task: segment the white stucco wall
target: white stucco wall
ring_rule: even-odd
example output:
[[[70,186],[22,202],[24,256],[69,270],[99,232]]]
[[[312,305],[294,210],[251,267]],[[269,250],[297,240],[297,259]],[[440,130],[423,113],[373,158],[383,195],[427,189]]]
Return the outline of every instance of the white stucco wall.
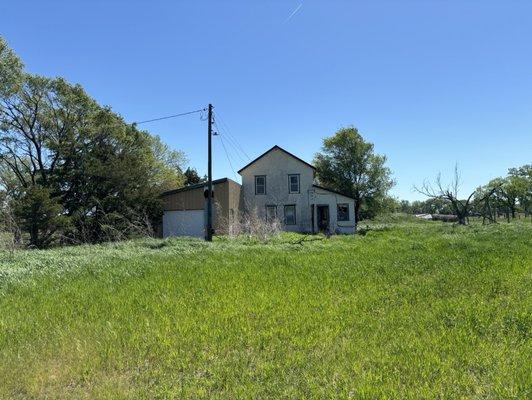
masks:
[[[330,212],[330,228],[333,233],[355,233],[354,204],[354,199],[329,191],[315,187],[313,192],[311,195],[311,203],[317,205],[328,205]],[[337,204],[348,204],[349,208],[349,221],[337,221]],[[315,219],[316,221],[316,214]]]
[[[164,211],[163,218],[163,236],[164,238],[172,236],[181,236],[204,237],[204,210],[181,210],[179,211]]]
[[[331,232],[342,233],[351,233],[355,231],[354,214],[354,200],[348,197],[313,186],[314,171],[311,167],[279,149],[274,149],[245,169],[241,171],[242,181],[242,202],[244,209],[249,212],[255,210],[259,216],[265,218],[266,212],[266,205],[277,205],[277,216],[280,221],[284,222],[284,205],[296,205],[296,225],[283,225],[283,229],[289,231],[312,232],[312,204],[319,205],[329,205],[329,220]],[[266,195],[255,195],[255,179],[256,175],[266,175]],[[289,181],[288,176],[292,174],[300,174],[300,193],[296,194],[289,193]],[[337,221],[337,204],[347,203],[349,207],[349,221]],[[317,209],[314,207],[314,228],[317,232]]]
[[[296,225],[285,225],[284,229],[290,231],[311,232],[311,218],[309,192],[313,190],[313,169],[307,165],[282,151],[283,150],[275,149],[242,171],[242,186],[243,208],[249,212],[255,209],[259,216],[265,217],[266,205],[277,205],[277,216],[282,222],[284,218],[284,205],[294,204],[296,208]],[[300,194],[289,194],[288,174],[300,174]],[[266,195],[255,195],[255,175],[266,175]]]

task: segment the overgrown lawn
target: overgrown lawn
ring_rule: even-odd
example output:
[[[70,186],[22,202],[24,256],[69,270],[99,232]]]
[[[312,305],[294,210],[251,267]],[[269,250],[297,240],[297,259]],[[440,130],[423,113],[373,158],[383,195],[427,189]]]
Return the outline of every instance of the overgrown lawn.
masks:
[[[194,239],[146,240],[98,246],[88,246],[0,255],[0,398],[28,398],[235,399],[306,398],[327,399],[423,398],[526,399],[532,395],[531,341],[532,307],[532,223],[518,223],[463,227],[430,222],[404,223],[371,227],[364,235],[330,237],[286,235],[263,244],[249,239],[218,239],[210,245]]]

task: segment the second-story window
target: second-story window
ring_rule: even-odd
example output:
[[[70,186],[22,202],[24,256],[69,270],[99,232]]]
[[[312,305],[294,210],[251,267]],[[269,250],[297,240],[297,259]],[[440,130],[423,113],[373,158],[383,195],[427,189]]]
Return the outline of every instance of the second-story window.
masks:
[[[255,176],[255,194],[258,195],[265,195],[266,193],[266,176],[264,175],[257,175],[259,176]]]
[[[290,174],[288,175],[289,181],[289,192],[290,194],[295,193],[300,193],[300,175],[298,174]]]

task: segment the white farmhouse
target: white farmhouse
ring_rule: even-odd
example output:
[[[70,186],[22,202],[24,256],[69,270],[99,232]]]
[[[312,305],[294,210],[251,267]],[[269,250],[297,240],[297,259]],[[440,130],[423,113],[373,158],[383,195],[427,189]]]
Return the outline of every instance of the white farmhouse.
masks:
[[[243,209],[248,212],[254,211],[265,218],[278,218],[283,224],[283,228],[288,231],[305,232],[314,233],[320,231],[325,231],[333,233],[353,233],[355,229],[354,212],[354,199],[329,189],[324,188],[314,184],[314,177],[315,167],[278,146],[275,146],[242,168],[238,172],[242,177],[242,185],[241,192]]]
[[[289,231],[312,233],[322,232],[333,233],[355,233],[354,198],[314,184],[315,167],[278,146],[274,146],[238,171],[242,178],[242,185],[226,178],[214,181],[215,217],[215,228],[217,232],[226,233],[229,229],[229,225],[237,215],[253,213],[266,220],[279,220],[284,230]],[[164,202],[163,237],[180,235],[193,236],[201,236],[205,225],[205,184],[198,184],[163,193],[162,197]]]

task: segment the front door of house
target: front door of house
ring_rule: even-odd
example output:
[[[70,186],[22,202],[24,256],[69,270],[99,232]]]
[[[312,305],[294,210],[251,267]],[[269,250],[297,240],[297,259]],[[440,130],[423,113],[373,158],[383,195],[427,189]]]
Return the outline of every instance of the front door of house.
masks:
[[[322,232],[324,232],[328,230],[329,226],[329,206],[327,205],[318,205],[317,208],[317,222],[318,230]]]

